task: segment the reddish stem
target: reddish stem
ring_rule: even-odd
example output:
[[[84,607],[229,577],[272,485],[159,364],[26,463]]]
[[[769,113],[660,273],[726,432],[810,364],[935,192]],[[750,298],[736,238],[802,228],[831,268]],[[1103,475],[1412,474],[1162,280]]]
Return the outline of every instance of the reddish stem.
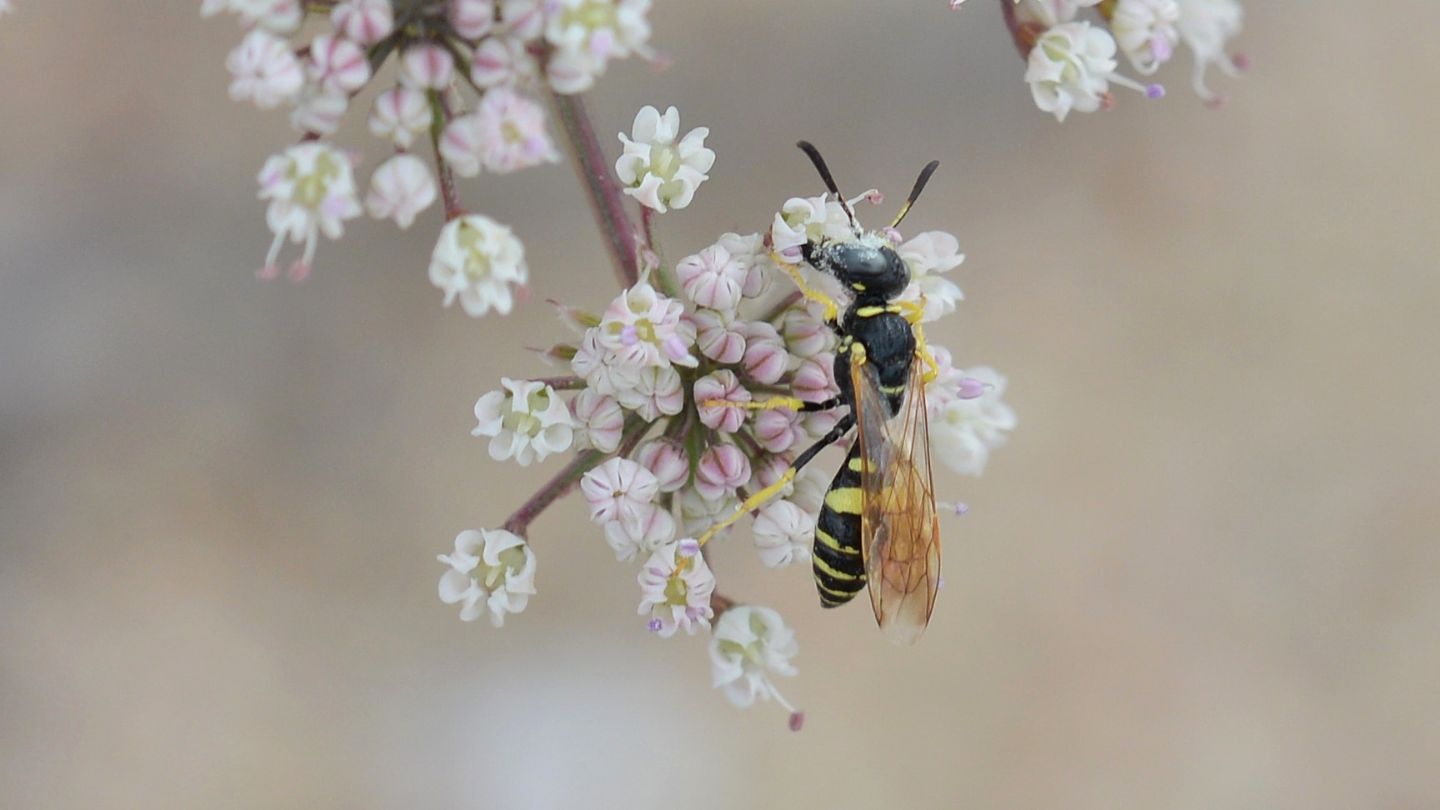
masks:
[[[550,96],[573,157],[577,175],[586,189],[599,227],[605,239],[617,277],[626,289],[638,282],[639,248],[635,227],[626,208],[618,181],[613,175],[604,151],[600,145],[580,95],[564,95],[551,91]]]

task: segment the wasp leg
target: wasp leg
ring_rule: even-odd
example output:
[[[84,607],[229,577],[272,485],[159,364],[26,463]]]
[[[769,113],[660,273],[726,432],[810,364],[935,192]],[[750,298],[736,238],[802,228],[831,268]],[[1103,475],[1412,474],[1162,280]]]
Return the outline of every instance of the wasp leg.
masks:
[[[735,523],[745,514],[754,511],[776,496],[793,481],[799,471],[826,447],[842,438],[855,424],[854,414],[847,414],[823,437],[800,454],[776,482],[750,496],[730,515],[704,532],[696,541],[702,547],[717,534]]]
[[[813,412],[830,410],[842,404],[842,400],[837,397],[820,402],[808,402],[795,397],[776,396],[767,399],[745,402],[736,402],[719,399],[708,399],[698,403],[704,407],[725,407],[749,410],[790,410],[798,412]]]
[[[821,305],[824,311],[823,318],[826,324],[834,328],[838,323],[840,308],[834,300],[824,293],[808,285],[799,271],[799,265],[787,261],[777,252],[770,250],[769,255],[771,259],[788,274],[804,297]]]
[[[918,300],[898,302],[899,312],[911,326],[916,342],[915,356],[925,364],[926,368],[923,380],[927,383],[935,379],[939,374],[939,367],[928,347],[921,322],[926,304],[923,293]]]

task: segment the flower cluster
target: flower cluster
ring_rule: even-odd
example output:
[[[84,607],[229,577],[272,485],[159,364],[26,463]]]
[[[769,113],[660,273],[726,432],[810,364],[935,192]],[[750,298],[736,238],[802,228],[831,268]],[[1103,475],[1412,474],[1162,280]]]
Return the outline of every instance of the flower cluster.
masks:
[[[1025,77],[1037,106],[1062,121],[1072,112],[1092,112],[1114,106],[1111,85],[1141,91],[1150,99],[1164,96],[1164,87],[1158,84],[1145,84],[1120,73],[1120,55],[1137,74],[1149,77],[1171,59],[1181,41],[1191,49],[1195,63],[1193,81],[1196,94],[1213,105],[1223,100],[1208,88],[1204,77],[1212,63],[1233,77],[1246,65],[1243,57],[1232,57],[1227,50],[1230,40],[1240,32],[1243,13],[1239,0],[1017,0],[1002,0],[1011,34],[1027,63]],[[1100,24],[1079,17],[1083,9],[1094,8]]]
[[[806,285],[845,295],[832,278],[799,264],[803,244],[855,238],[843,201],[825,195],[787,199],[764,233],[729,234],[671,263],[649,245],[650,265],[600,311],[556,305],[573,336],[545,353],[568,374],[524,380],[507,378],[476,402],[474,435],[488,439],[491,458],[527,465],[573,450],[569,465],[505,526],[521,534],[535,510],[577,485],[598,532],[618,560],[638,565],[639,613],[648,629],[663,637],[713,628],[711,652],[715,684],[740,706],[772,696],[785,705],[768,677],[793,674],[794,634],[772,609],[736,605],[716,593],[716,579],[699,538],[737,510],[746,497],[780,482],[798,455],[832,430],[843,411],[833,408],[803,413],[797,406],[836,398],[836,335],[819,306],[800,294],[790,273],[802,272]],[[931,347],[937,373],[925,388],[936,458],[959,472],[977,475],[1016,421],[1002,399],[1005,379],[988,368],[957,369],[945,348]],[[679,138],[678,113],[645,108],[637,117],[631,137],[621,136],[624,151],[616,170],[638,202],[657,211],[684,207],[714,161],[701,129]],[[763,565],[774,568],[809,562],[817,514],[832,470],[813,463],[753,514],[753,547]],[[963,295],[947,274],[964,260],[955,237],[935,230],[904,239],[892,229],[884,233],[910,268],[912,282],[903,299],[923,304],[921,322],[932,322],[954,312]],[[463,590],[452,558],[447,601],[458,601]],[[850,202],[881,201],[873,190]]]
[[[269,158],[260,174],[260,198],[268,202],[267,222],[274,235],[260,278],[280,276],[280,255],[287,240],[304,246],[287,271],[293,281],[309,276],[319,235],[338,240],[346,222],[365,213],[407,228],[438,200],[443,201],[445,222],[432,256],[429,274],[448,305],[458,299],[467,315],[510,312],[516,289],[529,280],[522,244],[508,228],[484,216],[465,213],[453,178],[507,173],[560,160],[540,96],[574,94],[590,88],[613,60],[635,55],[655,59],[648,47],[650,0],[451,0],[428,2],[382,0],[203,0],[202,14],[232,13],[247,31],[226,60],[232,98],[264,109],[287,108],[300,142]],[[352,104],[393,61],[395,84],[376,88],[368,110],[368,129],[389,154],[372,171],[363,196],[354,174],[362,163],[361,151],[331,144]],[[325,18],[315,34],[297,43],[307,17]],[[430,161],[414,154],[428,140]],[[694,179],[686,175],[677,182],[693,191]]]

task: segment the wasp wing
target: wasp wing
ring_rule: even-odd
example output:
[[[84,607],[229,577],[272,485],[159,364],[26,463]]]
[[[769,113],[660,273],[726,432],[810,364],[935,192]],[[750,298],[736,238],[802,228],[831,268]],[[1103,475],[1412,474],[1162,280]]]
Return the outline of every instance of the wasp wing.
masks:
[[[898,643],[913,643],[923,632],[932,613],[939,582],[940,550],[938,517],[934,501],[922,363],[914,361],[902,406],[891,419],[876,367],[866,362],[851,362],[851,377],[854,388],[861,455],[862,523],[862,552],[872,604],[878,625]]]

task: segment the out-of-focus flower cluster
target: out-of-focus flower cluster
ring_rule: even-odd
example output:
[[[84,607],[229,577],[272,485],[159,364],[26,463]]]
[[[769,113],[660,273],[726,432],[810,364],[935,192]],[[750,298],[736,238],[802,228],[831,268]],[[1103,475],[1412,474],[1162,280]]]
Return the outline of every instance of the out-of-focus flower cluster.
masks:
[[[1224,100],[1205,83],[1209,66],[1214,65],[1230,76],[1238,76],[1246,64],[1244,57],[1230,54],[1229,43],[1240,32],[1244,11],[1239,0],[1017,0],[1000,0],[1015,43],[1027,60],[1026,78],[1037,106],[1062,121],[1072,112],[1092,112],[1114,106],[1113,85],[1139,91],[1153,99],[1165,95],[1163,85],[1139,82],[1121,72],[1121,55],[1135,73],[1148,78],[1169,62],[1182,42],[1191,50],[1194,62],[1192,81],[1196,93],[1208,103],[1217,104]],[[1093,9],[1095,21],[1080,18],[1085,9]]]
[[[231,13],[247,31],[227,59],[231,97],[266,109],[286,107],[300,142],[269,158],[260,174],[260,198],[267,202],[267,222],[274,235],[260,278],[277,278],[285,240],[304,246],[288,268],[289,278],[300,281],[310,273],[319,235],[338,240],[347,221],[366,213],[407,228],[438,200],[443,202],[445,223],[432,256],[429,275],[448,305],[456,300],[471,316],[511,311],[516,289],[529,279],[522,244],[509,228],[483,215],[465,213],[453,178],[507,173],[560,160],[540,96],[575,94],[591,87],[612,61],[636,54],[651,60],[647,0],[203,0],[202,14]],[[390,153],[372,172],[364,190],[355,175],[362,162],[361,150],[331,143],[353,105],[367,94],[368,130]],[[375,87],[387,63],[394,65],[394,81]],[[429,161],[414,153],[429,141]]]
[[[816,404],[838,396],[835,374],[836,335],[770,254],[798,261],[803,243],[855,238],[841,202],[824,195],[788,199],[765,233],[729,234],[672,263],[658,257],[631,286],[598,311],[557,304],[558,313],[574,335],[545,354],[568,374],[527,380],[507,378],[476,402],[474,435],[487,439],[490,457],[526,465],[573,451],[571,467],[597,532],[619,561],[638,565],[639,613],[648,629],[663,637],[712,628],[716,579],[696,538],[737,509],[744,498],[778,481],[800,453],[833,428],[844,409],[800,413],[791,408],[748,409],[734,406],[785,396]],[[945,348],[932,347],[939,373],[926,387],[934,457],[961,473],[977,474],[1016,422],[1002,398],[1005,379],[988,368],[957,369]],[[779,696],[768,676],[793,674],[794,635],[772,609],[731,606],[713,629],[711,649],[715,684],[740,705]],[[637,117],[633,137],[623,136],[619,173],[638,201],[659,211],[686,204],[715,157],[693,140],[679,137],[678,114],[646,108]],[[753,514],[753,547],[761,562],[772,569],[809,561],[817,513],[833,471],[822,462],[806,467],[792,484]],[[925,323],[954,313],[962,293],[947,274],[964,260],[955,237],[935,230],[904,239],[888,233],[913,274],[905,300],[924,300]],[[453,558],[441,558],[453,566],[442,583],[442,598],[478,604],[480,594],[466,590]],[[845,294],[830,277],[804,267],[807,283]],[[852,202],[880,201],[873,190]]]

